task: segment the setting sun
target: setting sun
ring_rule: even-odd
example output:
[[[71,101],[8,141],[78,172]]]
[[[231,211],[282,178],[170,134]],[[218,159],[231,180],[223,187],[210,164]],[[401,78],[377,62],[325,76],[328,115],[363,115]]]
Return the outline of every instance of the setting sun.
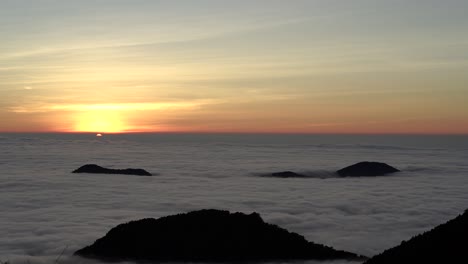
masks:
[[[125,131],[125,125],[120,114],[115,112],[107,111],[97,111],[95,112],[87,112],[78,114],[75,122],[76,122],[74,129],[77,132],[90,132],[113,133],[117,133]]]

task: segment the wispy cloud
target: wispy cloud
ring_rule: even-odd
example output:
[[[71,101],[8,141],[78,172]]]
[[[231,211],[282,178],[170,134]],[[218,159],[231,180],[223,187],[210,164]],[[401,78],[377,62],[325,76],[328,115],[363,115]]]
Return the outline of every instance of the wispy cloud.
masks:
[[[40,104],[36,105],[14,106],[9,108],[9,112],[20,113],[38,113],[58,111],[71,111],[76,112],[99,111],[134,111],[157,110],[168,110],[191,109],[198,108],[204,105],[216,103],[212,100],[196,100],[198,101],[184,102],[157,102],[135,103],[116,103],[94,104]]]

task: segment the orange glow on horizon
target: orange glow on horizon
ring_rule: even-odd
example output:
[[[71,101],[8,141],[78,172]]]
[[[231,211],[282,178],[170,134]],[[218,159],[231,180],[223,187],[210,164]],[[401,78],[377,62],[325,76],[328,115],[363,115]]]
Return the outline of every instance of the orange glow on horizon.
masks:
[[[247,133],[260,134],[342,134],[437,134],[447,135],[467,134],[468,124],[460,121],[456,117],[443,119],[439,118],[405,118],[383,111],[381,119],[370,114],[365,114],[365,110],[348,111],[346,116],[342,118],[335,118],[340,114],[329,112],[322,115],[310,115],[308,111],[290,106],[293,115],[285,111],[280,112],[273,106],[266,104],[259,110],[255,108],[241,107],[230,107],[229,103],[223,102],[215,104],[210,101],[181,102],[125,103],[30,105],[14,108],[5,117],[4,127],[0,132],[86,133],[102,134],[127,133],[226,133],[243,134]],[[313,113],[321,112],[321,106],[317,106]]]
[[[73,128],[73,132],[88,132],[111,133],[117,133],[124,132],[127,127],[122,117],[118,112],[106,111],[96,111],[94,112],[90,112],[78,113],[76,117],[75,123]]]

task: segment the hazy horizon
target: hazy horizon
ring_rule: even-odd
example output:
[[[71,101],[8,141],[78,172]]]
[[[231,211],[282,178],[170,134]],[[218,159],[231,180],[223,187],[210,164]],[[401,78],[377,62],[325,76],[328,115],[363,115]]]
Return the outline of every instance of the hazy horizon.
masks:
[[[350,133],[346,132],[340,133],[335,132],[331,133],[300,132],[252,132],[246,131],[234,132],[224,131],[220,132],[204,131],[193,131],[195,132],[187,131],[133,131],[111,132],[89,131],[0,131],[0,134],[85,134],[94,135],[98,134],[105,135],[115,135],[148,134],[172,134],[176,135],[180,134],[195,135],[266,135],[301,135],[308,136],[306,135],[315,136],[459,136],[463,137],[468,136],[468,133],[421,133],[417,132],[413,133]]]

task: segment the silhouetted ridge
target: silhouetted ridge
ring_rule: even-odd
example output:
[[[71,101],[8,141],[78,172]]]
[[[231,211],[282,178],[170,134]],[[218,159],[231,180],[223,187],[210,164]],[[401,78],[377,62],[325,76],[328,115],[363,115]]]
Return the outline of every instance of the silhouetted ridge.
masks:
[[[124,169],[110,169],[106,168],[93,164],[87,164],[73,171],[72,173],[86,173],[107,174],[122,174],[129,175],[148,176],[152,176],[152,174],[151,174],[145,170],[141,169],[134,169],[130,168]]]
[[[362,256],[306,241],[304,237],[263,221],[258,213],[247,214],[216,210],[201,210],[188,213],[164,217],[157,219],[144,219],[119,225],[108,232],[104,237],[97,240],[91,245],[79,250],[74,254],[86,257],[114,261],[130,260],[135,261],[190,261],[194,262],[205,261],[211,262],[222,261],[248,261],[318,259],[316,260],[334,259],[363,260]]]
[[[365,264],[405,264],[422,263],[426,264],[430,263],[468,263],[468,252],[467,248],[468,242],[468,213],[466,210],[463,214],[444,224],[440,225],[429,231],[414,237],[408,241],[403,241],[399,246],[389,249],[367,261]]]
[[[337,174],[343,177],[348,177],[353,176],[351,177],[368,176],[381,176],[392,173],[399,172],[399,170],[385,163],[375,162],[370,162],[366,161],[364,162],[360,162],[350,166],[344,168],[337,171]]]

